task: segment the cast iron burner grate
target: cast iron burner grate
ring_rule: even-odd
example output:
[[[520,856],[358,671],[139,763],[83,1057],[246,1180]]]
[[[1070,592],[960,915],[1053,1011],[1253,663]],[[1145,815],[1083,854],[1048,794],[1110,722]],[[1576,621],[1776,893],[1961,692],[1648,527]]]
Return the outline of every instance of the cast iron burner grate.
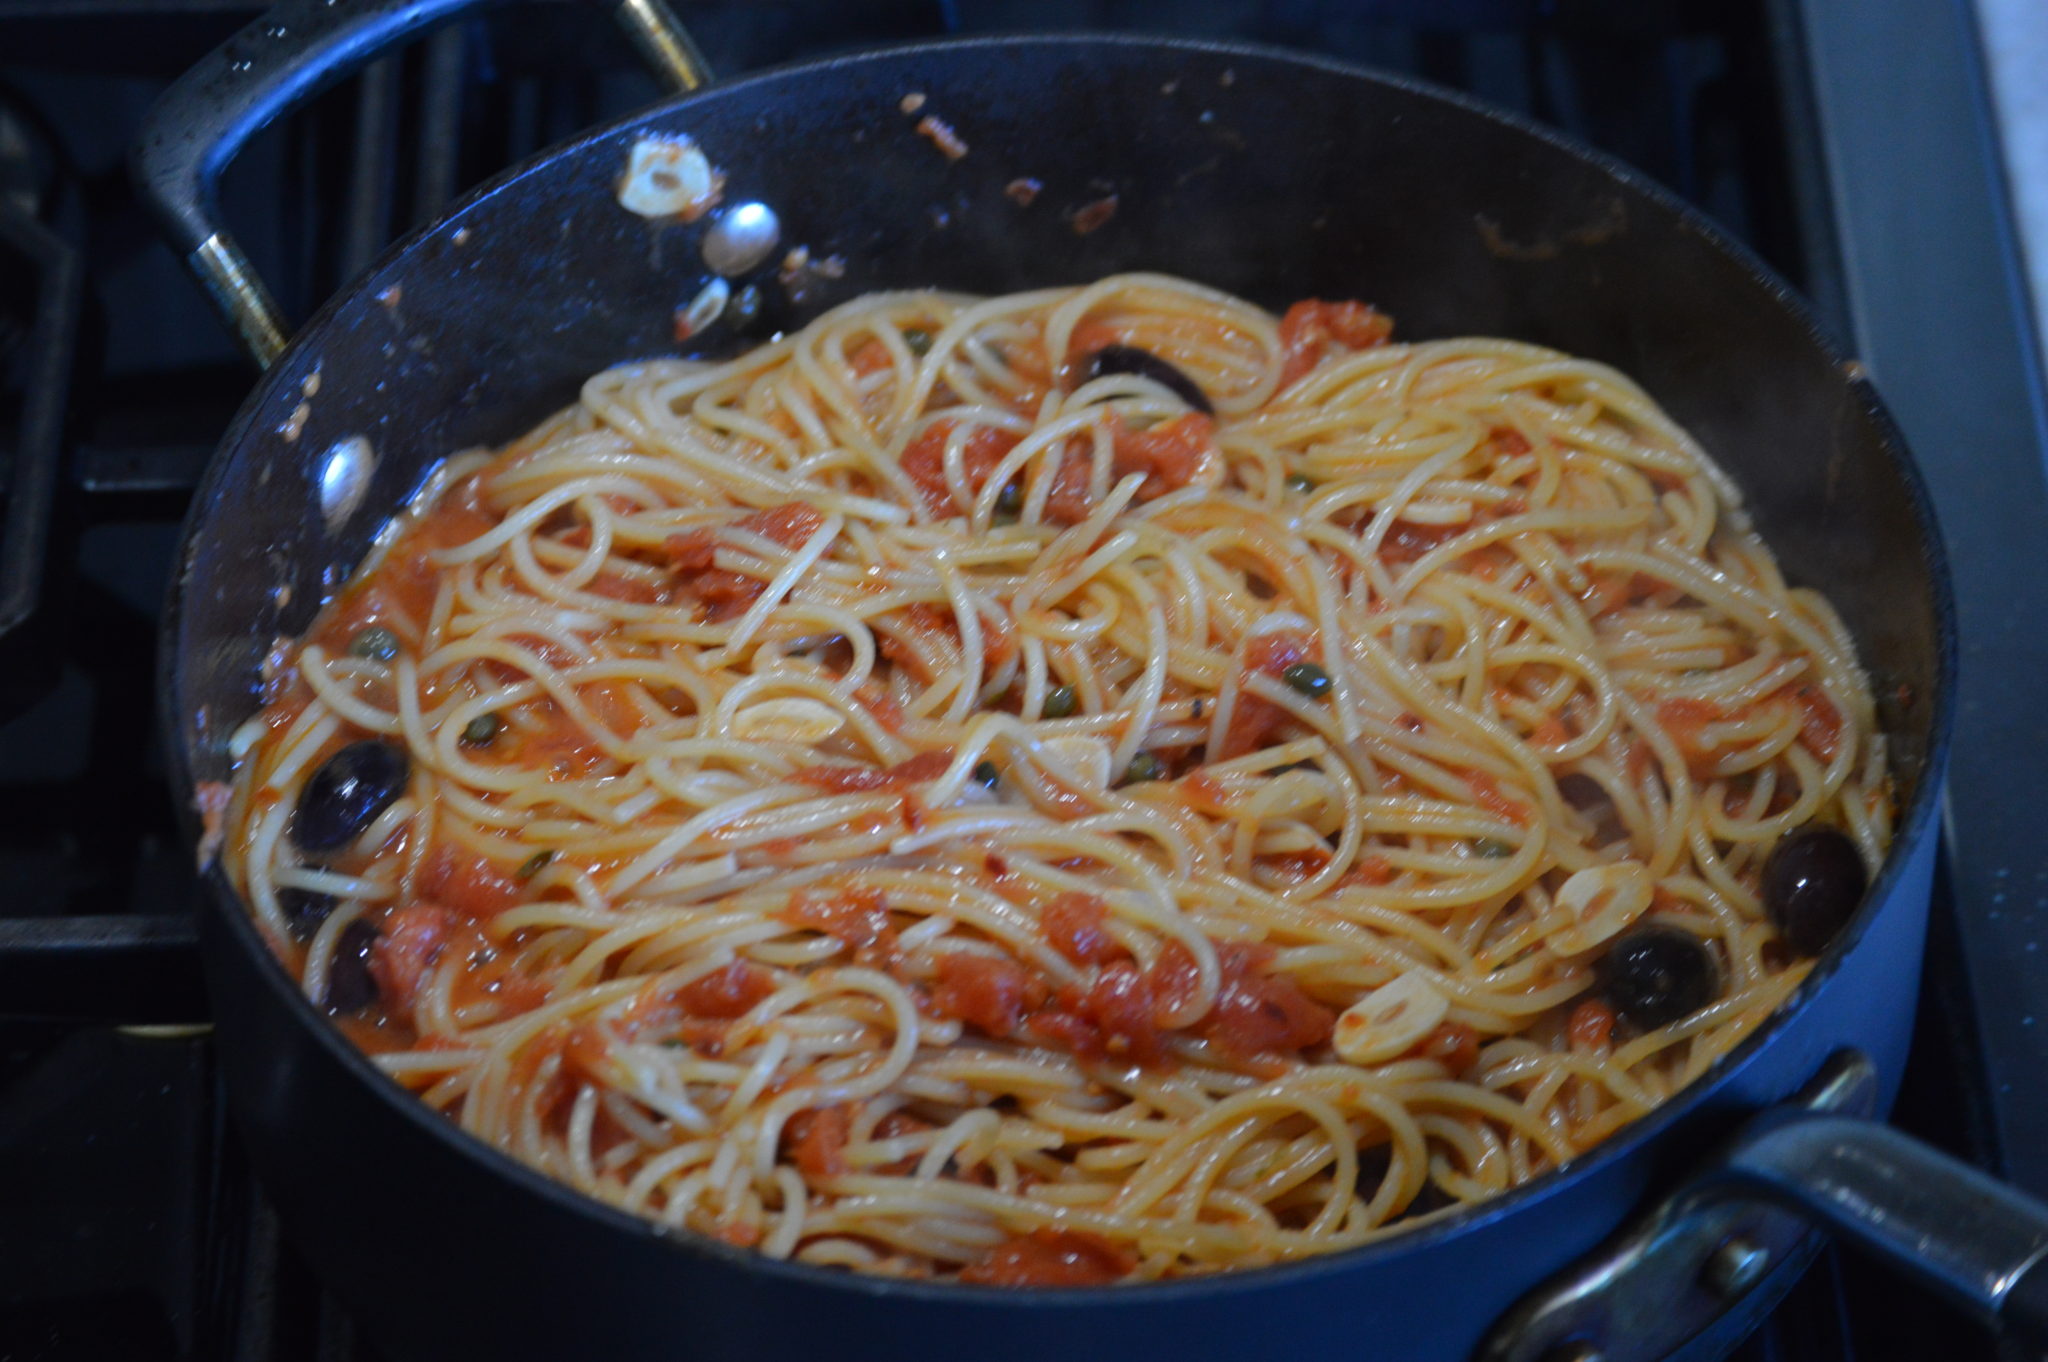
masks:
[[[279,1232],[227,1129],[204,1030],[117,1030],[111,1022],[204,1016],[190,954],[195,878],[172,817],[155,724],[153,633],[179,520],[201,469],[252,379],[129,190],[124,159],[142,111],[169,80],[260,10],[242,0],[0,0],[0,487],[0,624],[15,582],[40,578],[40,606],[0,638],[0,1038],[0,1362],[368,1361],[373,1355]],[[1025,28],[1106,28],[1273,42],[1420,76],[1528,113],[1621,156],[1708,210],[1806,292],[1842,332],[1848,310],[1794,0],[897,0],[717,0],[683,7],[699,42],[722,73],[889,39]],[[657,94],[615,34],[580,6],[549,0],[449,29],[372,68],[257,140],[224,183],[225,213],[287,309],[301,318],[401,232],[489,173]],[[1854,1261],[1826,1251],[1737,1355],[1749,1362],[1995,1354],[1980,1330]],[[1980,1155],[1985,1086],[1947,905],[1938,901],[1922,1018],[1899,1120],[1948,1149]]]

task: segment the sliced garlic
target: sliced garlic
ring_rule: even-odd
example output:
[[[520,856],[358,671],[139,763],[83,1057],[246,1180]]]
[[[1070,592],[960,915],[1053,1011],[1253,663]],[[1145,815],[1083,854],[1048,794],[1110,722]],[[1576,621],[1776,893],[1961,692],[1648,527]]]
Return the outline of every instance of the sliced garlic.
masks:
[[[1472,520],[1474,509],[1471,501],[1418,498],[1405,503],[1400,512],[1400,519],[1415,524],[1445,526],[1467,524]]]
[[[617,202],[629,211],[648,218],[677,217],[692,222],[716,202],[723,181],[704,153],[689,137],[641,137],[630,150],[627,170],[617,189]]]
[[[730,298],[730,286],[723,278],[714,278],[702,289],[688,306],[676,314],[674,325],[674,335],[679,342],[687,340],[707,329],[719,319]]]
[[[740,739],[815,744],[833,735],[846,725],[845,716],[837,709],[814,699],[791,697],[761,701],[740,711],[733,719],[733,731]]]
[[[1049,771],[1081,789],[1091,791],[1107,790],[1111,769],[1111,749],[1107,740],[1089,736],[1063,736],[1046,739],[1039,744],[1038,756]]]
[[[1651,904],[1655,885],[1645,868],[1630,861],[1585,868],[1569,876],[1557,891],[1556,914],[1562,923],[1545,934],[1551,951],[1563,955],[1582,953],[1608,940],[1635,921]]]
[[[1333,1046],[1345,1061],[1360,1065],[1382,1063],[1403,1054],[1429,1035],[1445,1019],[1449,1002],[1420,972],[1406,972],[1370,993],[1342,1013],[1335,1024]]]

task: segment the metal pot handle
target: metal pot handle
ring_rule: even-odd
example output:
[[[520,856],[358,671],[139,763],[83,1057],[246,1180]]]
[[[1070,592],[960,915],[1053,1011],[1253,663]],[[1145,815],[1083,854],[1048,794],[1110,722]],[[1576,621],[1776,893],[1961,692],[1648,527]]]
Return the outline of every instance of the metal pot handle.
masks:
[[[1621,1362],[1666,1357],[1750,1301],[1780,1264],[1797,1262],[1817,1226],[1878,1258],[2035,1349],[2048,1347],[2048,1205],[1867,1116],[1876,1092],[1876,1072],[1867,1057],[1847,1051],[1835,1058],[1797,1098],[1752,1119],[1704,1169],[1597,1250],[1532,1291],[1497,1323],[1477,1354],[1479,1362]]]
[[[289,328],[277,305],[220,219],[217,190],[221,173],[257,131],[409,37],[502,0],[283,0],[178,79],[148,112],[134,156],[134,174],[173,244],[258,367],[268,367],[287,345]],[[681,92],[694,90],[710,79],[709,67],[663,0],[609,0],[615,17],[656,74]]]

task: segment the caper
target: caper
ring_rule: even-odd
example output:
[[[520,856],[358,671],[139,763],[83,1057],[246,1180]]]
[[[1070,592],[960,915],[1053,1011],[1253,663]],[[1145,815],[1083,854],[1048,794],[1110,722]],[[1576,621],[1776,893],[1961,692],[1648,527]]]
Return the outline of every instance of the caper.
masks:
[[[1289,491],[1305,494],[1314,490],[1318,484],[1303,473],[1291,473],[1284,478],[1284,485]]]
[[[1157,780],[1163,777],[1165,773],[1164,763],[1155,753],[1148,751],[1140,751],[1132,759],[1126,770],[1123,783],[1132,784]]]
[[[529,856],[515,871],[515,878],[522,882],[529,881],[539,874],[552,860],[555,854],[552,849],[544,849]]]
[[[348,643],[347,652],[352,656],[388,663],[399,655],[401,644],[397,636],[389,629],[373,625],[360,630]]]
[[[1015,518],[1020,514],[1024,503],[1024,490],[1021,482],[1013,481],[1004,485],[998,494],[994,504],[994,512],[1000,517]]]
[[[1514,853],[1514,846],[1497,838],[1483,837],[1474,840],[1471,844],[1473,852],[1482,858],[1493,859],[1501,859],[1511,857]]]
[[[1333,684],[1327,672],[1319,665],[1308,662],[1297,662],[1285,668],[1281,675],[1282,681],[1297,692],[1311,699],[1321,699],[1329,693]]]
[[[973,770],[974,777],[984,785],[992,788],[999,783],[1000,775],[998,768],[990,761],[985,760],[978,763]]]
[[[482,746],[491,744],[504,726],[502,718],[495,712],[487,712],[474,717],[463,729],[460,741],[471,746]]]
[[[913,327],[904,329],[902,334],[906,344],[914,355],[922,356],[929,352],[933,341],[932,333],[923,328]]]
[[[1041,707],[1041,716],[1051,719],[1065,718],[1076,713],[1079,707],[1078,695],[1074,687],[1067,685],[1057,685],[1048,689]]]

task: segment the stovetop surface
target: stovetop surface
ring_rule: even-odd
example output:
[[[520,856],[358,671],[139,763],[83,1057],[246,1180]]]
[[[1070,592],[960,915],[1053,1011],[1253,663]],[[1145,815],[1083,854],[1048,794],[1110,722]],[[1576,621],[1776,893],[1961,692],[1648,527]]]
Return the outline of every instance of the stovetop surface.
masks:
[[[251,381],[227,337],[151,230],[128,186],[123,159],[142,112],[171,77],[257,12],[232,0],[0,0],[0,453],[9,516],[0,522],[0,608],[28,506],[46,536],[35,613],[0,639],[0,923],[139,922],[177,948],[196,885],[164,784],[154,696],[154,629],[179,521],[199,471]],[[715,69],[726,73],[873,42],[957,32],[1087,27],[1234,37],[1317,51],[1452,86],[1558,126],[1631,162],[1705,209],[1804,291],[1837,332],[1862,335],[1855,270],[1843,262],[1840,189],[1798,0],[1358,0],[876,0],[729,1],[684,7]],[[166,986],[150,942],[35,954],[33,974],[9,970],[0,930],[0,1361],[367,1358],[345,1315],[280,1238],[227,1130],[204,1032],[117,1030],[106,1019],[188,1014],[189,978]],[[224,184],[225,211],[288,311],[301,317],[408,225],[435,215],[464,185],[656,94],[615,35],[588,10],[554,0],[452,28],[334,91],[258,140]],[[1754,1361],[1996,1355],[1979,1327],[1852,1258],[1827,1250],[1737,1356]],[[1938,893],[1920,1020],[1897,1122],[1948,1150],[1990,1162],[2010,1076],[1989,1074],[1967,967],[1971,921]],[[67,362],[53,370],[48,354],[67,267],[78,275]],[[36,422],[51,371],[62,375],[57,421]]]

